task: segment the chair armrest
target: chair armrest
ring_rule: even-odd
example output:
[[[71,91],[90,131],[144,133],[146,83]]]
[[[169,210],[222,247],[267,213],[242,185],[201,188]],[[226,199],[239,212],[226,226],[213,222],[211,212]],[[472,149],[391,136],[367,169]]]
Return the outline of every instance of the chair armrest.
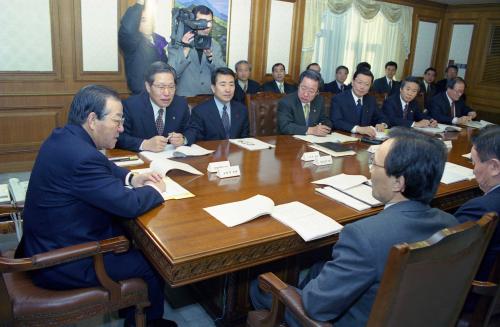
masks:
[[[282,281],[275,275],[271,272],[269,272],[259,276],[259,284],[260,288],[267,292],[271,292],[273,296],[273,302],[271,310],[271,317],[273,312],[277,313],[283,310],[284,313],[283,303],[287,307],[300,322],[303,326],[320,327],[329,327],[333,325],[329,323],[317,321],[309,318],[305,312],[300,295],[295,289]]]
[[[100,241],[89,242],[77,245],[70,246],[54,250],[49,251],[35,255],[30,258],[13,259],[4,257],[0,257],[0,273],[10,272],[29,271],[53,266],[89,257],[108,252],[121,253],[127,251],[129,247],[129,242],[124,236],[120,236]]]
[[[474,280],[473,282],[472,280],[472,285],[471,292],[478,295],[494,297],[496,293],[499,286],[495,283],[491,282],[478,281]]]

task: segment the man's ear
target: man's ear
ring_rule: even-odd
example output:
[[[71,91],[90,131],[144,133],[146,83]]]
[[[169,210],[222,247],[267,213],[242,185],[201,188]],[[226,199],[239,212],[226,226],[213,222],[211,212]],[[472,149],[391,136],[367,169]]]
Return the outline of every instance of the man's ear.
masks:
[[[212,93],[215,93],[215,87],[216,86],[212,85],[211,86]]]
[[[88,127],[90,130],[94,130],[96,127],[96,125],[98,118],[95,112],[91,112],[87,117],[86,124],[87,122]]]
[[[143,82],[145,83],[145,88],[149,94],[150,92],[151,94],[151,87],[147,81]]]
[[[492,177],[495,177],[500,176],[500,160],[496,158],[493,158],[489,160],[489,170]]]
[[[395,192],[404,192],[405,188],[405,180],[404,176],[400,176],[396,178],[394,178],[393,187],[392,191],[393,190]]]

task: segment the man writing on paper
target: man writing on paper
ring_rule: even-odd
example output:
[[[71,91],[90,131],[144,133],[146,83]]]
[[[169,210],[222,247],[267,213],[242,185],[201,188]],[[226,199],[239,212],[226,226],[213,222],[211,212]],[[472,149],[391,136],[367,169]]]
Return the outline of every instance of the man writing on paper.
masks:
[[[391,127],[399,126],[412,127],[436,127],[438,122],[422,114],[417,102],[415,98],[420,90],[419,81],[416,77],[410,76],[402,80],[399,94],[394,94],[386,99],[382,107],[382,111],[387,119]]]
[[[447,90],[438,94],[432,98],[429,110],[432,117],[440,123],[449,124],[465,124],[473,119],[477,116],[476,112],[467,106],[462,98],[466,85],[464,80],[457,76],[456,78],[449,80],[447,84]]]
[[[147,69],[145,77],[145,87],[146,91],[138,95],[134,95],[123,101],[124,113],[125,118],[124,127],[124,132],[120,134],[116,147],[136,152],[145,150],[155,152],[160,152],[164,150],[167,143],[179,146],[184,144],[184,138],[183,133],[188,123],[190,114],[187,102],[185,98],[175,94],[176,86],[176,73],[170,66],[162,62],[155,62]]]
[[[189,145],[204,140],[217,140],[241,138],[245,138],[249,136],[249,125],[247,108],[239,102],[232,100],[235,89],[235,74],[231,69],[224,67],[220,67],[214,71],[211,81],[214,97],[207,101],[193,108],[190,121],[188,127],[185,132],[185,136]]]
[[[83,88],[75,95],[69,112],[68,123],[65,127],[55,129],[42,145],[31,174],[24,210],[24,232],[19,251],[28,257],[43,252],[86,242],[103,240],[124,234],[118,220],[132,219],[161,204],[163,200],[161,193],[166,190],[161,176],[155,173],[135,175],[111,162],[98,149],[113,149],[119,134],[123,131],[123,113],[119,96],[115,91],[103,86],[90,85]],[[175,323],[162,320],[164,300],[162,280],[138,250],[134,249],[122,254],[104,254],[104,262],[107,273],[114,281],[137,277],[144,279],[148,286],[150,307],[146,309],[146,316],[152,326],[175,326]],[[36,271],[33,275],[33,282],[40,287],[60,290],[95,286],[100,285],[95,272],[92,257]],[[134,309],[126,311],[126,327],[134,321]]]
[[[465,203],[455,212],[455,216],[461,223],[470,220],[479,220],[485,213],[494,211],[500,214],[500,126],[496,125],[484,127],[472,141],[471,157],[474,168],[474,174],[481,190],[486,193],[483,196],[472,199]],[[493,266],[497,256],[500,252],[500,227],[497,225],[496,229],[481,265],[476,279],[486,281]]]
[[[364,134],[374,138],[377,131],[383,132],[388,126],[386,119],[380,111],[377,106],[375,97],[367,95],[370,89],[370,86],[373,80],[373,75],[370,70],[360,69],[354,73],[351,90],[338,94],[332,98],[332,102],[330,112],[330,116],[333,128],[342,130],[347,132]]]
[[[458,224],[457,220],[451,215],[429,205],[438,187],[445,165],[447,154],[444,144],[438,140],[414,131],[406,129],[397,131],[381,145],[371,160],[372,193],[375,198],[385,204],[384,210],[377,215],[346,225],[332,251],[332,260],[325,262],[318,262],[310,269],[309,274],[299,287],[303,304],[308,316],[316,320],[333,322],[335,326],[365,326],[377,293],[391,247],[402,242],[411,243],[427,239],[437,231]],[[270,308],[271,303],[270,295],[262,292],[258,287],[257,279],[251,283],[250,294],[254,308]],[[284,316],[290,326],[301,326],[288,311]]]
[[[302,72],[299,78],[299,86],[298,91],[284,97],[279,101],[277,112],[278,130],[280,134],[305,135],[310,135],[325,136],[331,132],[330,122],[324,111],[324,98],[320,95],[318,90],[322,81],[321,76],[318,72],[311,70],[307,70]]]

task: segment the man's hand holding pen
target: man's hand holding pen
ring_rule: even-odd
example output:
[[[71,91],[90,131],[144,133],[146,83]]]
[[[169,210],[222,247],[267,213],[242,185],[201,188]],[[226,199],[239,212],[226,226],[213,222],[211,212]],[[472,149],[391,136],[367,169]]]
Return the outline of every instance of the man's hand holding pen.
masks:
[[[331,129],[329,126],[319,123],[319,124],[313,127],[309,127],[306,133],[308,135],[325,136],[331,133]]]

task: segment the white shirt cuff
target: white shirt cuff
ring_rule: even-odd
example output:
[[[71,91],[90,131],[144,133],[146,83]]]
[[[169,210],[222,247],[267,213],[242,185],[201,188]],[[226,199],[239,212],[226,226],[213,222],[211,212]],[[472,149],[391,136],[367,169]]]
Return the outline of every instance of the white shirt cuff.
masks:
[[[452,124],[457,124],[458,120],[458,117],[454,117],[452,120]]]
[[[351,133],[357,133],[357,129],[358,125],[356,125],[352,128]]]

